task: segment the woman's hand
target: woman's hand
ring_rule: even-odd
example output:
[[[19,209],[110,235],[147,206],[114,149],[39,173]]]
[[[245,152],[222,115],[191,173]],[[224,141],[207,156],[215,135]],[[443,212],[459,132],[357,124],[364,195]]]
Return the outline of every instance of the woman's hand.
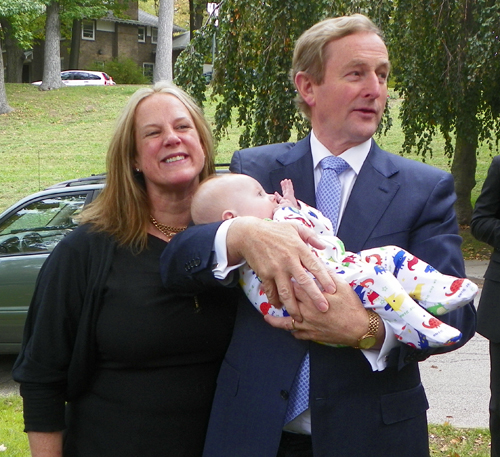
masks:
[[[296,224],[276,223],[265,221],[252,217],[240,217],[234,221],[228,231],[227,238],[228,264],[236,264],[244,258],[262,282],[263,289],[270,303],[277,307],[286,306],[287,311],[297,322],[301,322],[302,318],[296,302],[293,284],[298,284],[314,305],[321,313],[328,310],[328,302],[320,289],[307,270],[313,275],[324,290],[329,293],[335,293],[335,284],[329,271],[324,264],[311,250],[307,243],[316,248],[321,249],[325,247],[311,229]]]
[[[317,341],[337,345],[343,345],[356,347],[360,338],[367,333],[369,320],[368,315],[359,298],[352,288],[343,279],[337,278],[336,283],[337,290],[335,294],[324,294],[330,306],[326,312],[318,312],[308,296],[300,287],[295,286],[295,294],[303,320],[301,323],[291,317],[275,317],[266,315],[265,319],[271,326],[293,332],[293,336],[298,339]],[[380,323],[377,335],[377,342],[373,348],[377,349],[381,348],[385,337],[385,326]]]

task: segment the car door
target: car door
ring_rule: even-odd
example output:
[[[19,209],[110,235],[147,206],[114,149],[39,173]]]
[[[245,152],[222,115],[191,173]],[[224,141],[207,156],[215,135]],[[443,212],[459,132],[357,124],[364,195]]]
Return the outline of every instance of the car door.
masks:
[[[26,314],[30,303],[38,273],[43,263],[60,240],[77,226],[75,218],[93,197],[93,191],[59,191],[27,201],[11,209],[8,213],[3,215],[0,221],[0,353],[10,353],[19,351]]]
[[[86,83],[89,85],[104,85],[104,79],[99,76],[99,75],[92,73],[87,73],[87,79]]]

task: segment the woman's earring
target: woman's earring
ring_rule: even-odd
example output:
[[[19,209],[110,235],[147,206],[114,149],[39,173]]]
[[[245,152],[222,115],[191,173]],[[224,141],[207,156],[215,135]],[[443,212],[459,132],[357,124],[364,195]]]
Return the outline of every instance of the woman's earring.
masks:
[[[134,169],[137,170],[135,171],[139,173],[142,171],[138,168]]]

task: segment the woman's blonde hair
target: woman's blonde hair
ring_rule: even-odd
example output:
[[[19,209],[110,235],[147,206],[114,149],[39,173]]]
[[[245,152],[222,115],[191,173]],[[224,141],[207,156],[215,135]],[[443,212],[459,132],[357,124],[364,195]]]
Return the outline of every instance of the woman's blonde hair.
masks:
[[[142,88],[133,94],[118,119],[114,133],[107,152],[107,171],[106,184],[99,197],[83,211],[81,217],[81,223],[91,223],[95,230],[107,232],[115,237],[120,245],[130,246],[134,251],[139,252],[146,247],[150,209],[143,175],[135,170],[135,164],[137,153],[135,137],[135,113],[141,101],[155,94],[169,94],[175,96],[186,107],[193,119],[205,156],[205,162],[204,167],[199,176],[200,182],[215,172],[213,142],[210,127],[204,116],[202,111],[190,96],[181,89],[169,82],[162,81],[149,88]]]
[[[295,84],[295,77],[298,72],[305,72],[310,75],[314,83],[319,85],[323,82],[325,73],[325,47],[332,41],[357,33],[375,33],[383,39],[382,31],[366,16],[359,14],[353,15],[326,19],[314,25],[303,33],[299,38],[295,45],[290,76],[292,83]],[[295,101],[299,109],[307,119],[310,119],[311,112],[309,105],[308,106],[298,92]]]

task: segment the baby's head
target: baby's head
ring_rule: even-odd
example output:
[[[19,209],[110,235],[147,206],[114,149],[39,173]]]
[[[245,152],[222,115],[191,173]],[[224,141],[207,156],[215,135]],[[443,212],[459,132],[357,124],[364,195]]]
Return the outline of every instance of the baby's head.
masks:
[[[275,195],[266,193],[259,182],[249,176],[241,174],[225,174],[219,176],[215,176],[203,181],[193,197],[191,208],[192,219],[195,224],[203,224],[225,220],[240,216],[253,216],[261,218],[272,218],[277,203]]]

